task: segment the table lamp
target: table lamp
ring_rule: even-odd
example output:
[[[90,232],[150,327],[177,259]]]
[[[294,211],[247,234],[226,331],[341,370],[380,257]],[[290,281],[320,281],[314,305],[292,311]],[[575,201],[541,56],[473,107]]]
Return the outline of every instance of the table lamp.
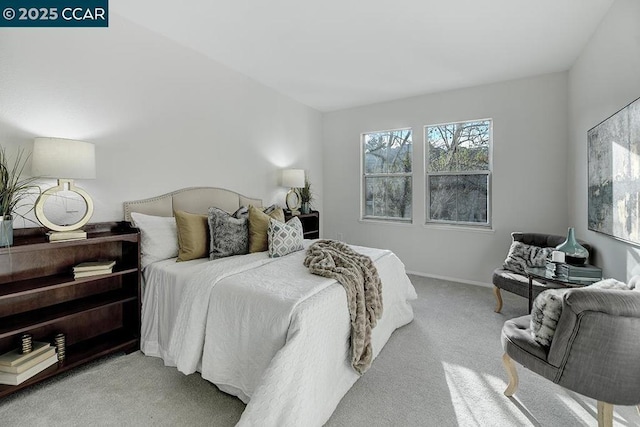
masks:
[[[95,179],[95,148],[93,144],[82,141],[58,138],[49,138],[39,137],[34,139],[34,147],[32,157],[32,176],[58,178],[58,185],[48,189],[40,195],[34,206],[36,218],[46,227],[53,232],[48,234],[51,241],[69,240],[80,238],[86,238],[86,233],[77,231],[88,222],[93,213],[93,201],[87,192],[74,185],[74,179]],[[76,193],[82,198],[86,206],[86,211],[83,217],[77,222],[73,224],[60,225],[52,222],[46,217],[44,210],[45,201],[51,196],[62,191],[67,191]]]
[[[299,209],[301,205],[301,198],[298,189],[305,186],[305,171],[302,169],[284,169],[282,172],[282,186],[290,188],[286,196],[286,205],[293,215],[299,214]]]

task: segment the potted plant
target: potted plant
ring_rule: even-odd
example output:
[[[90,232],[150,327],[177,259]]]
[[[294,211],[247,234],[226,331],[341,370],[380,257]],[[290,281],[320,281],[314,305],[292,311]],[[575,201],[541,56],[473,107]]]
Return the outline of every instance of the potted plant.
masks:
[[[15,159],[11,165],[4,147],[0,147],[0,246],[9,246],[13,244],[13,217],[17,212],[18,209],[25,205],[24,200],[35,192],[40,193],[40,188],[34,184],[38,177],[22,177],[25,167],[30,155],[25,155],[24,150],[19,149]]]
[[[311,203],[313,199],[313,194],[311,190],[311,185],[309,181],[305,179],[305,186],[300,188],[301,208],[301,213],[306,214],[310,213]]]

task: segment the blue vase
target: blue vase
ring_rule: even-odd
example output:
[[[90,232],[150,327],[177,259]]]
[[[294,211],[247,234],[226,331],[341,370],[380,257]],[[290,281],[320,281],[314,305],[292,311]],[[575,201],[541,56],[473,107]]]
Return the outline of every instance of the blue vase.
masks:
[[[569,264],[580,265],[585,264],[589,256],[588,250],[578,243],[575,237],[575,232],[573,227],[569,227],[567,237],[565,241],[556,247],[556,250],[561,251],[565,253],[565,262]]]

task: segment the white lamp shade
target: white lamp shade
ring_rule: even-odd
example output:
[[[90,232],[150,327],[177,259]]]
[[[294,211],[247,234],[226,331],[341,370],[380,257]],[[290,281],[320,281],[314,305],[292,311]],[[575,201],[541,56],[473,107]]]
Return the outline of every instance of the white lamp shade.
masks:
[[[32,175],[44,177],[74,179],[94,179],[96,174],[95,161],[95,146],[91,143],[75,140],[56,138],[51,138],[39,137],[34,139],[34,147],[32,157]]]
[[[304,187],[305,183],[305,171],[302,169],[284,169],[282,172],[282,186],[286,187],[295,188],[299,188]]]

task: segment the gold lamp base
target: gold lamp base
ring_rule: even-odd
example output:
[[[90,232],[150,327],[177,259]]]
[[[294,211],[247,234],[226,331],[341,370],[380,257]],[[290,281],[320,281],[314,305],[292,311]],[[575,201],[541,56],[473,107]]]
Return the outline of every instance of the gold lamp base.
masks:
[[[300,214],[299,210],[301,206],[301,198],[299,192],[297,188],[292,188],[287,192],[286,199],[286,206],[290,211],[292,215],[298,215]]]

